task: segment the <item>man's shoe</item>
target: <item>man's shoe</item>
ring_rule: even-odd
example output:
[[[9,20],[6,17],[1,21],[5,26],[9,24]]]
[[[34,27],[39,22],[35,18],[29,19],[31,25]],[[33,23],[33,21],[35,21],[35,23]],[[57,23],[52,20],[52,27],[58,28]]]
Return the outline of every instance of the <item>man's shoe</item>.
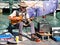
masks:
[[[19,41],[22,41],[22,35],[19,35]]]
[[[31,38],[31,40],[36,42],[40,42],[40,39],[37,37],[33,37],[35,38]]]
[[[34,41],[39,38],[33,34],[31,36],[31,40]]]

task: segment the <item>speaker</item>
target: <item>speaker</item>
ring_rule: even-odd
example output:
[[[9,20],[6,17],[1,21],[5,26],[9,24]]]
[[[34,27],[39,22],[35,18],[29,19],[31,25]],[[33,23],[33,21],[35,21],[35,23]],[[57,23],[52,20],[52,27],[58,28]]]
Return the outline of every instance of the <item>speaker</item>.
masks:
[[[46,32],[50,32],[52,29],[49,23],[47,22],[39,22],[38,24],[38,28],[39,32],[42,31]]]

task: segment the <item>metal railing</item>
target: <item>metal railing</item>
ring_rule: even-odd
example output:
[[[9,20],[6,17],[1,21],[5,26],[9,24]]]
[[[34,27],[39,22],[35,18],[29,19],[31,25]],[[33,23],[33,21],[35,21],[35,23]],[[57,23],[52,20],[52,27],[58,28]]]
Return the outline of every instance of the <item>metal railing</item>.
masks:
[[[9,2],[9,0],[0,0],[0,3],[5,3]],[[18,0],[11,0],[15,3],[18,3],[20,1]]]

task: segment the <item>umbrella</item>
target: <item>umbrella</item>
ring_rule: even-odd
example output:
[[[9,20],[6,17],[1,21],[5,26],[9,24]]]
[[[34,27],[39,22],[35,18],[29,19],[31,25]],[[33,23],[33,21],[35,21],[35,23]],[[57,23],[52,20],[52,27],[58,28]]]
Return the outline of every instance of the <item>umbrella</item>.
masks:
[[[54,12],[57,9],[58,6],[58,0],[47,0],[47,1],[41,1],[42,2],[42,7],[41,6],[38,6],[39,5],[38,2],[35,4],[35,8],[30,7],[29,9],[27,9],[28,14],[30,15],[31,18],[33,15],[34,17],[45,16],[45,15]],[[39,2],[40,2],[40,1]],[[38,4],[38,5],[37,4]]]

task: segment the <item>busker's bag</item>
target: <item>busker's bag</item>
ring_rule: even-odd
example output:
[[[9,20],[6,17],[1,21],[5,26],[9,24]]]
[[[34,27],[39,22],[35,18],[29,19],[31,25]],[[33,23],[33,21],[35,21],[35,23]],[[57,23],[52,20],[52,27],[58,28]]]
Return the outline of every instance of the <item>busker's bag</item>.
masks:
[[[1,41],[5,41],[14,40],[14,37],[11,33],[8,32],[0,34],[0,39]]]

